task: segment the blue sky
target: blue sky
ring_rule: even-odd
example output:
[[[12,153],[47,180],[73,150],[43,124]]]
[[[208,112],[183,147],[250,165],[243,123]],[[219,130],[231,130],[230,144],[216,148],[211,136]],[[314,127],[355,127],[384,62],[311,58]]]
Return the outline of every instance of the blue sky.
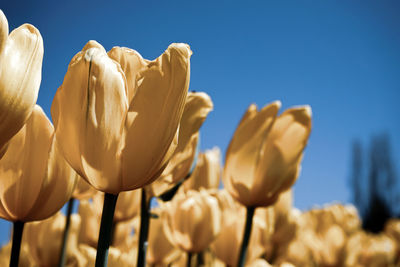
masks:
[[[45,50],[42,81],[38,102],[50,117],[50,106],[56,90],[63,80],[69,61],[91,39],[97,40],[108,50],[115,46],[127,46],[140,52],[145,58],[153,59],[160,55],[171,42],[187,42],[193,50],[190,89],[200,91],[205,91],[212,97],[215,107],[202,128],[202,149],[219,146],[224,152],[240,118],[250,103],[255,103],[260,107],[274,100],[281,100],[284,109],[294,105],[310,104],[313,111],[313,131],[304,157],[302,172],[295,186],[295,205],[302,209],[333,201],[349,202],[350,198],[348,183],[351,141],[358,137],[366,144],[372,135],[385,131],[389,133],[393,147],[392,151],[395,161],[399,163],[400,143],[399,134],[400,54],[400,1],[249,1],[243,2],[217,1],[116,1],[103,4],[99,1],[3,1],[0,7],[8,18],[10,30],[26,22],[36,25],[43,37]],[[0,240],[8,235],[5,222],[1,222]]]

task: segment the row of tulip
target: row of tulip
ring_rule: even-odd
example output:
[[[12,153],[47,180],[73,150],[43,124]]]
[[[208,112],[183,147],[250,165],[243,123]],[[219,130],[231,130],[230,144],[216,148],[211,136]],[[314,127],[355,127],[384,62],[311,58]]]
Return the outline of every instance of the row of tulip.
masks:
[[[282,195],[277,203],[270,207],[257,209],[254,219],[254,225],[249,244],[249,251],[245,266],[253,267],[274,266],[288,267],[293,266],[384,266],[392,267],[400,265],[400,220],[390,220],[381,234],[370,234],[363,231],[355,206],[335,204],[302,212],[292,206],[292,191],[289,190]],[[213,188],[205,190],[202,185],[200,189],[190,188],[189,179],[170,203],[153,208],[151,212],[155,215],[150,222],[150,233],[148,243],[147,266],[235,266],[239,254],[244,218],[245,209],[224,190]],[[72,216],[71,231],[69,239],[66,266],[74,267],[93,266],[95,261],[98,233],[102,207],[101,203],[102,193],[95,193],[92,197],[92,201],[82,200],[79,207],[79,213]],[[23,240],[20,266],[58,266],[60,250],[56,244],[61,244],[66,219],[60,212],[46,220],[27,224]],[[132,191],[124,194],[123,201],[117,202],[115,226],[109,257],[109,266],[132,266],[137,259],[139,218],[138,211],[129,210],[133,203],[140,204],[140,191]],[[0,262],[3,267],[9,262],[10,242],[0,250]],[[191,265],[186,264],[191,255]]]
[[[238,242],[223,240],[220,246],[230,247],[227,264],[231,266],[244,266],[250,259],[260,261],[268,259],[266,250],[260,256],[251,244],[253,235],[258,232],[257,221],[264,225],[263,235],[267,241],[274,222],[273,206],[284,192],[289,190],[298,177],[304,149],[311,131],[311,108],[307,106],[289,108],[279,115],[280,101],[273,102],[258,110],[255,105],[250,105],[240,122],[227,149],[223,173],[219,163],[209,163],[207,153],[198,155],[199,130],[213,106],[211,98],[204,92],[188,92],[190,75],[190,57],[192,52],[187,44],[171,44],[161,56],[152,61],[144,59],[136,50],[116,46],[107,52],[97,41],[90,41],[72,58],[62,84],[56,92],[51,109],[54,127],[39,106],[35,105],[40,84],[43,53],[43,42],[38,30],[27,23],[8,34],[7,18],[0,11],[0,148],[1,152],[0,167],[0,217],[13,222],[14,228],[10,260],[10,266],[18,266],[25,222],[44,220],[52,216],[69,200],[69,207],[59,253],[39,253],[50,257],[58,254],[60,267],[73,256],[73,264],[107,266],[110,245],[119,240],[121,223],[139,217],[134,237],[130,235],[130,223],[121,236],[129,254],[137,241],[137,267],[146,266],[147,239],[155,234],[152,228],[156,217],[171,245],[185,251],[188,265],[205,259],[211,243],[218,243],[226,230],[231,228],[242,235],[227,234],[229,238],[237,238]],[[70,215],[75,198],[82,200],[80,207],[94,205],[103,209],[88,218],[92,225],[85,228],[83,212],[77,219]],[[26,225],[27,244],[40,240],[34,226],[46,228],[62,218],[57,215],[48,221]],[[73,237],[76,228],[93,235],[85,241]],[[159,199],[159,208],[154,212],[149,205],[154,197]],[[272,245],[273,263],[278,256],[279,243]],[[163,248],[157,247],[152,253],[149,249],[148,256],[157,258]],[[226,189],[218,192],[220,175]],[[67,240],[81,240],[70,249]],[[89,197],[92,204],[83,201]],[[34,252],[31,258],[40,258]],[[244,228],[243,232],[238,231],[238,227]]]

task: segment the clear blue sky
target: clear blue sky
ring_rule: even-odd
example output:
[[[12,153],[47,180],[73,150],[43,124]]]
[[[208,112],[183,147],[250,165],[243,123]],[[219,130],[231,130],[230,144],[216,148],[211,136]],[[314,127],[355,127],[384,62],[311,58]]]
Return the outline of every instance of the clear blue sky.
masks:
[[[11,29],[28,22],[36,26],[43,36],[45,49],[42,81],[38,102],[49,116],[51,102],[57,88],[62,82],[70,59],[91,39],[97,40],[108,50],[115,46],[127,46],[140,52],[145,58],[154,59],[164,51],[171,42],[187,42],[193,50],[190,89],[207,92],[213,99],[215,108],[202,128],[202,150],[218,145],[224,152],[242,114],[251,102],[261,106],[274,100],[281,100],[285,109],[293,105],[310,104],[313,110],[313,130],[303,162],[303,169],[295,187],[295,205],[302,209],[336,200],[347,203],[350,199],[348,181],[350,162],[350,145],[353,138],[359,138],[366,144],[372,135],[384,131],[389,133],[393,147],[392,151],[399,175],[400,131],[399,118],[400,110],[400,1],[245,1],[234,3],[227,1],[116,1],[104,4],[100,1],[14,1],[3,1],[0,7],[7,17]],[[0,237],[8,235],[5,222],[0,222]]]

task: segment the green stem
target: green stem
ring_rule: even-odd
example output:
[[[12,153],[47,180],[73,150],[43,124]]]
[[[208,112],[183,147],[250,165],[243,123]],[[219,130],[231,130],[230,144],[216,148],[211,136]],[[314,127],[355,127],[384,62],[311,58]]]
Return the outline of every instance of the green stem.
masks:
[[[243,267],[245,263],[246,255],[249,242],[251,234],[252,226],[252,222],[255,210],[255,207],[247,207],[246,212],[246,220],[244,233],[241,247],[237,266],[239,267]]]
[[[192,256],[193,256],[192,252],[187,252],[187,267],[191,267]]]
[[[108,259],[108,250],[110,245],[113,220],[115,208],[118,196],[118,194],[116,195],[105,193],[101,222],[97,248],[96,262],[95,265],[97,267],[106,267]]]
[[[70,199],[68,202],[67,207],[66,222],[64,230],[63,235],[61,246],[60,256],[59,263],[58,267],[64,267],[66,259],[66,252],[67,246],[66,246],[68,238],[70,226],[71,216],[75,199],[74,198],[70,198]]]
[[[140,213],[141,211],[140,224],[139,240],[138,249],[138,254],[137,267],[144,267],[146,262],[146,258],[147,242],[149,229],[150,213],[150,200],[147,200],[145,188],[142,188],[141,199],[141,208]]]
[[[22,238],[24,226],[24,222],[18,221],[17,221],[13,223],[13,232],[12,245],[10,261],[10,267],[18,267],[20,251]]]

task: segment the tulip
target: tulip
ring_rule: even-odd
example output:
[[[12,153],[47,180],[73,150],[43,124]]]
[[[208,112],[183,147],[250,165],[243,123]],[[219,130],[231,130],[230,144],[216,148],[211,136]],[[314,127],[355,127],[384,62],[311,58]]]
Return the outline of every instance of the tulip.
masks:
[[[113,221],[115,223],[117,223],[130,220],[137,216],[139,212],[140,203],[141,199],[141,190],[133,190],[131,191],[121,192],[118,197],[116,205],[115,210]],[[100,217],[101,213],[101,208],[104,198],[104,194],[98,193],[93,196],[93,204],[95,208],[95,211]]]
[[[157,179],[167,165],[177,146],[178,127],[183,111],[189,83],[190,64],[189,59],[192,52],[186,44],[173,44],[157,59],[153,61],[144,60],[136,51],[126,48],[115,47],[107,54],[104,48],[95,41],[90,41],[71,61],[61,87],[57,90],[52,107],[52,113],[60,145],[66,159],[77,172],[97,190],[107,193],[105,197],[100,235],[105,240],[99,243],[97,266],[101,266],[107,257],[112,219],[119,192],[141,188]]]
[[[86,200],[82,200],[79,206],[78,212],[81,218],[81,224],[79,236],[79,243],[88,245],[95,248],[98,243],[98,235],[100,227],[99,222],[101,218],[101,211],[102,203],[98,203],[98,200],[91,202]],[[132,233],[134,220],[127,220],[123,221],[113,221],[113,233],[111,245],[115,246],[122,250],[121,246],[132,240],[129,240]],[[124,208],[118,204],[116,210]],[[100,199],[100,196],[96,196],[96,198]],[[120,212],[116,212],[117,215]],[[120,201],[120,198],[117,200]]]
[[[112,247],[109,250],[109,267],[126,267],[131,266],[131,262],[135,261],[135,255],[133,251],[128,252],[123,252],[116,248]],[[77,263],[76,267],[81,267],[94,266],[96,258],[96,250],[90,246],[84,245],[79,245],[80,254],[76,254],[76,258],[75,260]]]
[[[19,267],[33,267],[35,266],[26,241],[24,240],[21,245],[21,250],[19,262]],[[0,266],[8,266],[8,265],[10,261],[10,255],[12,247],[11,241],[6,244],[0,250]]]
[[[213,109],[213,104],[210,98],[206,93],[200,92],[190,92],[187,96],[184,111],[181,119],[179,128],[178,145],[170,161],[158,179],[146,187],[146,190],[142,189],[141,216],[139,239],[139,247],[138,266],[143,266],[146,257],[145,254],[144,244],[147,240],[148,236],[148,226],[150,218],[149,213],[149,207],[152,197],[156,196],[165,201],[171,200],[185,179],[189,177],[196,163],[196,158],[198,153],[199,139],[199,130],[208,114]]]
[[[167,265],[174,261],[180,256],[180,252],[169,240],[165,231],[166,229],[163,225],[163,219],[166,218],[162,215],[165,211],[159,208],[151,211],[155,214],[159,217],[157,218],[151,219],[150,224],[149,238],[148,245],[147,262],[150,266],[157,265]]]
[[[255,105],[251,105],[243,117],[231,141],[226,154],[226,163],[224,173],[224,183],[228,190],[239,202],[248,207],[268,206],[275,203],[280,193],[290,188],[295,181],[299,173],[302,154],[307,142],[311,129],[311,110],[309,106],[292,108],[283,112],[280,116],[276,117],[278,111],[281,103],[277,101],[270,104],[258,111]]]
[[[389,237],[385,234],[377,234],[379,235],[365,233],[365,232],[360,231],[352,235],[346,245],[345,249],[345,253],[346,257],[345,259],[344,266],[348,267],[353,266],[364,266],[368,267],[381,266],[394,266],[397,257],[396,252],[396,242]]]
[[[0,115],[0,156],[4,154],[7,143],[22,127],[28,119],[35,105],[38,95],[41,79],[41,74],[43,54],[43,41],[39,31],[33,26],[29,24],[25,24],[12,31],[8,36],[8,23],[4,14],[0,9]]]
[[[1,198],[0,203],[0,217],[7,220],[14,222],[14,233],[13,237],[16,245],[14,257],[11,257],[11,261],[16,265],[18,261],[19,246],[24,224],[26,222],[46,219],[57,212],[69,199],[75,186],[75,173],[64,159],[59,150],[57,141],[54,137],[54,130],[52,125],[42,110],[39,106],[35,106],[29,119],[23,127],[9,142],[8,148],[0,162],[0,174],[2,181],[0,191]]]
[[[220,234],[217,237],[211,246],[212,250],[219,259],[229,266],[236,266],[239,256],[241,248],[241,241],[243,234],[243,227],[245,223],[245,211],[242,206],[237,209],[232,205],[231,208],[227,207],[223,210],[223,216]],[[266,229],[271,227],[273,225],[265,221],[271,214],[267,215],[264,211],[258,210],[254,220],[254,231],[252,231],[249,241],[249,254],[246,260],[247,264],[258,258],[265,252],[262,243],[262,238],[265,238],[266,231],[271,231]]]
[[[213,108],[213,103],[208,95],[202,92],[189,92],[187,97],[183,114],[180,123],[178,142],[177,147],[170,161],[158,180],[149,185],[152,196],[161,196],[173,188],[176,184],[180,183],[190,175],[198,151],[199,135],[199,131],[208,114]]]
[[[183,187],[185,191],[191,190],[210,189],[218,189],[220,181],[221,172],[221,157],[219,147],[215,147],[211,150],[206,150],[205,153],[200,153],[196,166],[192,174],[189,179],[184,182]]]
[[[52,114],[56,130],[56,134],[65,157],[74,169],[90,184],[97,190],[112,194],[141,188],[155,180],[165,168],[177,145],[174,141],[183,111],[189,83],[189,60],[191,52],[186,44],[173,44],[155,61],[144,60],[136,51],[126,48],[115,47],[107,54],[103,47],[95,41],[91,41],[71,60],[62,85],[57,91],[52,106]]]
[[[221,228],[221,212],[219,208],[217,199],[209,194],[204,190],[199,192],[195,191],[190,191],[185,194],[180,194],[175,196],[171,203],[166,203],[165,206],[166,210],[165,215],[165,227],[171,242],[188,253],[188,263],[189,265],[192,253],[197,253],[201,252],[208,247],[218,234]]]
[[[309,106],[290,108],[277,117],[281,103],[277,101],[266,106],[259,111],[255,105],[250,105],[239,124],[226,152],[226,162],[223,176],[224,184],[233,197],[247,207],[246,222],[242,246],[242,250],[238,265],[243,267],[247,244],[251,232],[252,218],[256,207],[269,206],[276,202],[281,192],[285,191],[291,187],[299,174],[302,155],[311,130],[311,110]]]
[[[59,213],[43,221],[27,224],[25,230],[27,243],[29,247],[29,250],[37,265],[42,266],[57,266],[60,258],[60,252],[59,247],[55,244],[61,244],[62,241],[65,223],[65,216]],[[67,244],[68,248],[68,259],[78,248],[78,239],[77,239],[80,222],[79,216],[75,214],[71,219],[71,234]]]

